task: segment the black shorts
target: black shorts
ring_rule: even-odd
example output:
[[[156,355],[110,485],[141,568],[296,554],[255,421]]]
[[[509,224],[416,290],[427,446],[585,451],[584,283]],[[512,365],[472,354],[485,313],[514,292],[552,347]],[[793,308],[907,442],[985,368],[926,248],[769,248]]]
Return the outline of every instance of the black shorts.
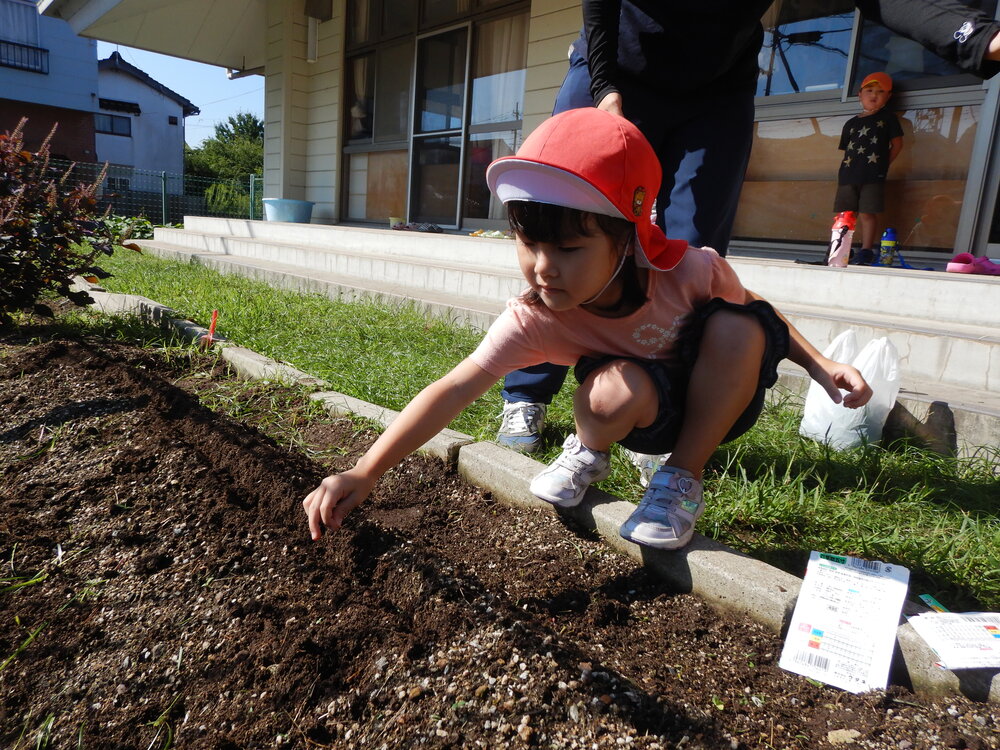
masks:
[[[756,391],[750,403],[726,435],[722,442],[728,442],[743,434],[755,424],[762,410],[766,391],[777,381],[777,364],[787,356],[789,348],[789,334],[787,326],[767,301],[756,300],[747,305],[731,303],[718,297],[694,311],[677,341],[678,360],[674,362],[615,356],[581,357],[574,369],[575,377],[580,384],[595,370],[612,361],[623,359],[634,362],[643,368],[653,380],[659,399],[659,408],[655,419],[648,427],[635,429],[618,443],[626,448],[639,453],[660,454],[672,452],[684,421],[687,390],[692,370],[697,359],[705,322],[714,313],[723,309],[755,315],[764,329],[766,340]]]
[[[844,211],[853,211],[863,213],[877,214],[882,212],[884,208],[885,182],[875,182],[855,185],[839,184],[835,198],[833,212],[838,213]]]

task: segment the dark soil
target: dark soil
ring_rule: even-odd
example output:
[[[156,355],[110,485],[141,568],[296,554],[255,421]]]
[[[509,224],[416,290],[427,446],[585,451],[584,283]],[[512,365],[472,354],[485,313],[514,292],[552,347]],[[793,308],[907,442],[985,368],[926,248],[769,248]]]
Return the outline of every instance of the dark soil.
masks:
[[[899,687],[858,697],[779,670],[780,638],[753,622],[718,613],[694,596],[675,593],[631,562],[547,512],[511,509],[465,483],[439,462],[413,456],[381,481],[370,501],[354,512],[340,533],[310,543],[301,501],[326,473],[350,466],[375,436],[352,421],[326,418],[304,425],[305,400],[260,385],[238,393],[238,420],[202,405],[210,394],[236,392],[214,356],[166,357],[155,351],[103,341],[0,338],[0,744],[4,748],[493,748],[497,747],[594,748],[818,748],[841,742],[863,748],[1000,748],[998,708],[961,699],[928,702]],[[297,430],[302,440],[266,436],[275,421]]]

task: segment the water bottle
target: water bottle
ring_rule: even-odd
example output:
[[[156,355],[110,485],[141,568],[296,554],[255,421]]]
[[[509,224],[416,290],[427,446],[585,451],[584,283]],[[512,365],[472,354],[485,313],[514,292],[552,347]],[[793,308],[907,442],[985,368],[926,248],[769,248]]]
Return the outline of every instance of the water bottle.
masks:
[[[897,255],[897,242],[895,228],[887,228],[884,232],[881,238],[879,257],[877,261],[877,265],[882,266],[894,266]]]
[[[845,211],[837,214],[831,229],[831,237],[827,261],[827,266],[845,268],[849,260],[854,231],[856,224],[856,214],[852,211]]]

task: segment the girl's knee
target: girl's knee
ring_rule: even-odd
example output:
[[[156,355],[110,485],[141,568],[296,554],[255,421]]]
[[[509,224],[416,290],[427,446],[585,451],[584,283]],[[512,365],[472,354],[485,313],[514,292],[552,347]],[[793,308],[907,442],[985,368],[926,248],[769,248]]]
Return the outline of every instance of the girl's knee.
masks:
[[[650,402],[655,404],[658,397],[652,378],[640,365],[626,360],[613,360],[590,374],[577,390],[574,397],[575,407],[583,410],[599,418],[616,418],[624,410],[635,408],[647,408]]]

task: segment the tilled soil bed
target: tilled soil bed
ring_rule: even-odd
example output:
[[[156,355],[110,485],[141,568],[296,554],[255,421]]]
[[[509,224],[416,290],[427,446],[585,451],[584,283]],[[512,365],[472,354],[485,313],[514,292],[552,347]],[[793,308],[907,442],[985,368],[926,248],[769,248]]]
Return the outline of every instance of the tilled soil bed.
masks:
[[[104,341],[56,340],[9,335],[0,342],[0,744],[4,748],[496,748],[819,748],[841,743],[863,748],[991,748],[1000,746],[998,707],[958,699],[929,702],[899,687],[857,697],[779,670],[780,639],[755,623],[715,611],[694,596],[674,592],[631,562],[547,512],[511,509],[464,483],[440,462],[413,456],[381,481],[372,499],[353,513],[342,531],[311,543],[300,501],[326,473],[349,466],[375,435],[350,421],[327,418],[303,424],[305,401],[281,389],[240,390],[238,419],[203,406],[206,396],[227,387],[228,377],[214,357],[168,358],[155,351]],[[299,430],[300,440],[270,438],[258,427],[276,419]]]

